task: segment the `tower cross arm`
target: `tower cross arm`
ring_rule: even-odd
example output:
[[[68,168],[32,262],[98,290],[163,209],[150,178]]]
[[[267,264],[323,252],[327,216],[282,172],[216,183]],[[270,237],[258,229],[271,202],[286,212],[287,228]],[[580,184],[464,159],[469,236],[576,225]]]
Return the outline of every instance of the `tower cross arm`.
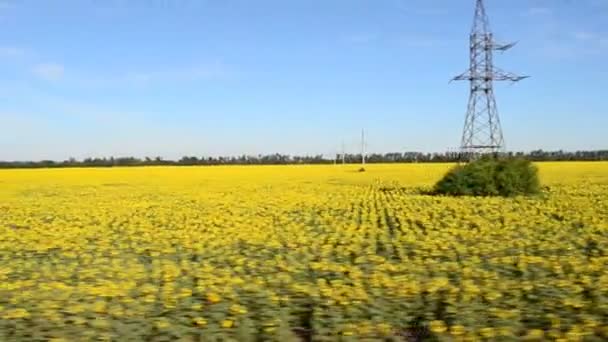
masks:
[[[469,81],[473,79],[474,79],[473,74],[471,71],[472,70],[468,70],[463,73],[457,76],[453,77],[450,81],[450,83],[454,81]]]
[[[500,69],[495,67],[493,72],[492,75],[492,80],[497,81],[505,81],[518,82],[522,80],[530,77],[531,76],[523,75],[517,75],[513,73],[504,71]]]
[[[492,44],[492,48],[497,51],[504,52],[514,47],[517,43],[518,42],[507,43],[509,44],[503,44],[495,42]]]

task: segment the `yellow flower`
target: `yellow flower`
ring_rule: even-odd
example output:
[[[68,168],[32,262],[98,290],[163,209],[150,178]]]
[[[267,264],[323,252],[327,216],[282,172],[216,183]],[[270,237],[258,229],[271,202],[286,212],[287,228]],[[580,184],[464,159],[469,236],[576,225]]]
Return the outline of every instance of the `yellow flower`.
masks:
[[[233,304],[230,308],[230,311],[235,314],[243,314],[247,313],[247,310],[242,306],[237,304]]]
[[[198,317],[194,319],[195,324],[198,326],[203,326],[207,325],[207,320],[201,317]]]
[[[456,336],[460,336],[465,334],[466,332],[466,330],[464,326],[460,325],[453,325],[455,326],[451,326],[450,331],[451,334]]]
[[[91,321],[90,322],[91,326],[95,328],[106,328],[110,326],[110,322],[106,319],[101,317],[98,317]]]
[[[217,303],[221,301],[221,297],[217,294],[213,292],[209,293],[208,293],[206,298],[207,298],[208,301],[212,303]]]
[[[65,310],[70,313],[75,314],[81,313],[85,311],[86,309],[87,308],[83,305],[79,303],[76,303],[66,308]]]
[[[509,327],[498,327],[500,328],[496,329],[498,335],[507,337],[508,336],[513,336],[513,329]]]
[[[494,301],[502,297],[502,294],[498,292],[494,291],[487,293],[484,297],[490,301]]]
[[[16,308],[18,309],[7,310],[2,317],[5,319],[13,319],[26,318],[30,317],[30,313],[26,310],[21,308]]]
[[[229,328],[233,327],[234,322],[232,320],[226,319],[221,322],[221,326],[224,328]]]
[[[148,303],[152,303],[156,302],[156,297],[153,295],[148,295],[143,298],[144,303],[145,302]]]
[[[97,301],[93,304],[92,309],[93,311],[97,313],[102,313],[106,312],[107,308],[107,302],[103,301]]]
[[[528,332],[524,338],[526,340],[542,340],[544,336],[544,331],[539,329],[533,329],[529,331]]]
[[[88,322],[87,321],[85,318],[79,317],[74,317],[73,319],[72,317],[73,324],[78,325],[82,325]]]
[[[390,324],[386,323],[380,323],[377,328],[380,333],[384,335],[387,335],[391,333],[392,327]]]
[[[487,327],[485,327],[480,330],[481,337],[482,336],[486,338],[491,338],[495,336],[495,332],[493,328]]]
[[[430,322],[430,330],[434,333],[441,334],[439,333],[444,333],[447,329],[447,328],[444,322],[440,320],[435,320]]]
[[[159,329],[165,329],[171,326],[170,322],[164,319],[160,319],[155,322],[155,326]]]

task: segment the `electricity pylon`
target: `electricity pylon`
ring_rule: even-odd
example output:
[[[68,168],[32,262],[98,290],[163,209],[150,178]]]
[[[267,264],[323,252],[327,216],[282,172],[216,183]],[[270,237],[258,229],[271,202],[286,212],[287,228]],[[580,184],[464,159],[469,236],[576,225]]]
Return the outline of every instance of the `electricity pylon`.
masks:
[[[483,0],[476,0],[476,6],[473,26],[470,36],[470,68],[462,74],[453,78],[452,81],[470,81],[470,94],[460,148],[462,153],[469,156],[490,153],[504,152],[504,139],[494,95],[493,81],[508,81],[517,82],[530,76],[519,76],[502,70],[493,65],[493,51],[503,52],[513,47],[517,43],[500,44],[495,41],[491,31]]]
[[[362,164],[362,168],[365,167],[366,160],[365,141],[365,136],[364,129],[362,129],[361,134],[361,148]]]

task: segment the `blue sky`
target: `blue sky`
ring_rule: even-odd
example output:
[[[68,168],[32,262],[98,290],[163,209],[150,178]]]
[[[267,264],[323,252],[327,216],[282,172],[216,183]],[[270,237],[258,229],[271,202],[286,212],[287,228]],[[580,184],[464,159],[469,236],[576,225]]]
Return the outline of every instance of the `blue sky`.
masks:
[[[343,140],[348,151],[357,153],[360,128],[366,127],[369,151],[442,151],[459,146],[469,87],[463,82],[448,84],[448,80],[468,68],[468,35],[472,21],[474,0],[19,0],[0,0],[0,160],[84,158],[90,156],[159,156],[256,154],[277,152],[295,154],[337,153]],[[516,85],[497,84],[498,105],[508,149],[608,149],[608,0],[486,0],[495,36],[502,41],[520,41],[514,49],[495,58],[500,68],[533,76]]]

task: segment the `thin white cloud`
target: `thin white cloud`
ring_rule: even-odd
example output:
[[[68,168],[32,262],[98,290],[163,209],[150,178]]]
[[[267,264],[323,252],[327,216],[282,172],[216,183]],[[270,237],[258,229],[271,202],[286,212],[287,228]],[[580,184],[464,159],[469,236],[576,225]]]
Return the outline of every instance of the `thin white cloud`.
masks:
[[[528,16],[526,17],[537,16],[542,16],[551,15],[553,12],[551,8],[547,7],[531,7],[524,12],[523,11],[522,16]]]
[[[104,79],[101,83],[105,83],[110,84],[118,82],[134,85],[148,85],[156,83],[177,82],[189,82],[202,81],[219,80],[224,79],[231,74],[229,68],[222,63],[216,62],[217,63],[204,64],[189,66],[170,68],[170,67],[153,70],[131,71],[124,74]]]
[[[0,46],[0,56],[3,57],[13,57],[20,56],[24,54],[24,51],[21,49],[16,47],[6,46]]]
[[[572,34],[575,39],[581,41],[588,41],[593,40],[596,36],[594,33],[586,31],[577,31]]]
[[[572,34],[573,37],[586,51],[599,53],[604,52],[608,52],[608,34],[596,32],[588,31],[577,31]]]
[[[0,10],[9,9],[14,8],[15,7],[15,3],[14,1],[4,0],[0,0]]]
[[[366,44],[376,40],[377,36],[375,34],[369,33],[357,33],[355,34],[351,34],[344,36],[344,40],[349,43],[354,44]]]
[[[394,0],[396,8],[403,13],[418,16],[440,16],[445,15],[449,13],[449,9],[439,2],[435,1],[435,2],[430,1],[420,2],[413,2],[410,0]]]
[[[191,66],[189,67],[164,70],[151,73],[150,75],[152,79],[181,81],[182,80],[191,80],[189,81],[200,80],[217,79],[226,76],[228,72],[226,67],[221,63],[211,63],[213,64]]]
[[[408,36],[401,39],[404,45],[414,48],[431,48],[444,47],[450,45],[454,40],[446,39],[441,37],[423,36],[414,35],[412,36]]]
[[[577,31],[573,33],[573,37],[579,41],[584,42],[589,42],[593,44],[600,45],[607,42],[608,40],[608,33],[603,33],[590,31],[586,31],[582,30],[584,31]]]
[[[543,40],[543,44],[538,47],[540,51],[543,55],[561,59],[582,58],[589,56],[595,56],[608,54],[608,35],[589,31],[573,31],[573,32],[561,34],[554,37]]]
[[[128,83],[141,84],[147,84],[151,82],[152,82],[155,77],[152,73],[138,72],[129,72],[124,76],[124,80],[128,82]]]
[[[535,52],[547,57],[554,59],[579,59],[591,56],[603,55],[608,53],[608,46],[606,43],[608,36],[605,32],[600,32],[595,29],[587,27],[582,28],[579,22],[572,20],[572,16],[565,16],[560,14],[560,10],[546,6],[547,1],[538,1],[536,6],[531,7],[523,14],[536,17],[530,19],[531,36],[530,41],[539,42],[532,47]],[[602,3],[608,4],[608,0],[596,0],[595,5]],[[587,4],[592,4],[594,0],[585,0]]]
[[[65,83],[73,86],[91,88],[141,87],[145,87],[165,84],[169,83],[208,82],[220,81],[230,79],[235,74],[233,69],[220,62],[178,66],[164,66],[155,68],[143,69],[136,69],[120,71],[100,70],[89,70],[70,68],[69,74],[66,74],[63,65],[52,63],[45,63],[37,65],[31,69],[32,74],[42,79],[50,81],[56,81],[60,79]]]
[[[44,80],[51,81],[56,81],[61,79],[64,75],[64,69],[63,65],[54,63],[42,63],[34,66],[31,71],[36,76]]]

